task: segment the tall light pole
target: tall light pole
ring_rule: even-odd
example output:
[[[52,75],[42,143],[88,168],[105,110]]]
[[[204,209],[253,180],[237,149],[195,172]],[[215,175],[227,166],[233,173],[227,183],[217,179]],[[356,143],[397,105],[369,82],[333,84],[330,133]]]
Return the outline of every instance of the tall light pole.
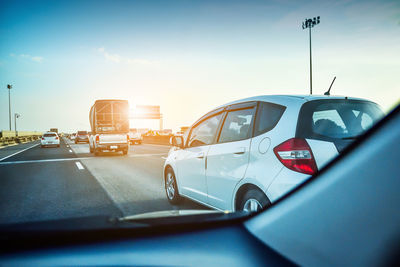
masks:
[[[304,23],[303,21],[302,24],[302,28],[304,29],[308,28],[309,30],[309,45],[310,63],[310,94],[312,94],[312,59],[311,40],[311,28],[320,23],[320,16],[318,16],[311,19],[305,19]]]
[[[15,132],[16,136],[18,136],[17,129],[17,118],[21,117],[20,116],[20,114],[16,113],[14,114],[15,126]]]
[[[11,109],[10,94],[10,90],[12,89],[12,85],[8,84],[7,86],[9,99],[9,128],[10,132],[12,130],[11,127]]]

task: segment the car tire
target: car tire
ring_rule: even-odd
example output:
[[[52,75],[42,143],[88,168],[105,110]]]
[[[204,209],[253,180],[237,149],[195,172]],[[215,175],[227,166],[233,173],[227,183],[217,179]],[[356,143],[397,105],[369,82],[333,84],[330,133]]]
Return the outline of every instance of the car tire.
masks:
[[[41,148],[44,148],[44,145],[41,145]]]
[[[95,149],[94,150],[94,154],[95,156],[99,156],[99,151]]]
[[[124,149],[126,150],[122,150],[123,155],[127,155],[128,153],[128,149]]]
[[[60,145],[57,145],[57,147],[60,147]]]
[[[167,168],[165,173],[165,177],[164,181],[165,185],[165,190],[167,198],[170,203],[174,205],[178,204],[182,201],[182,197],[179,194],[179,193],[174,172],[171,168]]]
[[[271,205],[271,203],[267,197],[262,191],[258,189],[252,188],[245,193],[242,198],[237,209],[239,211],[253,212],[257,212]]]
[[[94,152],[93,148],[89,145],[90,153],[93,153]]]

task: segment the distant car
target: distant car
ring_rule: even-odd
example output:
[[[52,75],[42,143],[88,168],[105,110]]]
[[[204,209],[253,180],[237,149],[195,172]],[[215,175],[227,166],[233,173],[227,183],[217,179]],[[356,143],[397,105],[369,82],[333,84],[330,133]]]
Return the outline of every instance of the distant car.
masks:
[[[72,133],[69,137],[71,141],[74,141],[76,137],[76,133]]]
[[[128,136],[129,134],[129,140],[130,144],[141,144],[143,139],[143,138],[140,132],[138,132],[138,130],[134,128],[130,129]]]
[[[378,105],[368,100],[344,97],[324,96],[278,96],[262,96],[245,99],[226,104],[206,114],[193,125],[184,136],[173,136],[171,140],[172,148],[165,163],[164,172],[165,190],[169,201],[174,204],[178,203],[183,196],[220,210],[230,210],[257,211],[269,205],[307,179],[340,153],[348,145],[381,118],[384,114]]]
[[[75,140],[75,144],[82,143],[80,142],[89,143],[89,136],[87,131],[78,131],[76,134]]]
[[[47,132],[42,136],[41,141],[41,147],[53,146],[60,147],[60,139],[57,133],[53,132]]]
[[[183,131],[179,131],[174,134],[176,136],[183,136],[184,134],[184,132]]]

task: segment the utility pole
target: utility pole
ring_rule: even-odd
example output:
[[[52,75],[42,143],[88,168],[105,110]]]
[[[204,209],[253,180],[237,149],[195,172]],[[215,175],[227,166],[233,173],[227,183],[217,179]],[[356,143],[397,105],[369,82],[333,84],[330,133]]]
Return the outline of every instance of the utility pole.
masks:
[[[11,88],[12,90],[12,85],[8,84],[7,86],[9,99],[9,128],[10,132],[12,130],[11,127],[11,108],[10,93]]]
[[[302,28],[304,29],[308,28],[309,30],[309,46],[310,64],[310,94],[312,94],[312,51],[311,46],[312,48],[311,35],[311,28],[320,23],[320,16],[318,16],[311,19],[305,19],[304,23],[303,21],[302,24]]]

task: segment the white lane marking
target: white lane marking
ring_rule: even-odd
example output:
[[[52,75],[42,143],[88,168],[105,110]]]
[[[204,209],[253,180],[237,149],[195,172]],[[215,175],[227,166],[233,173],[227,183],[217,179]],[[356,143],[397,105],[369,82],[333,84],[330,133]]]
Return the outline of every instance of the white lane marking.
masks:
[[[29,149],[39,145],[40,144],[36,144],[34,145],[19,151],[7,156],[0,159],[0,161],[2,161],[13,156],[25,151]]]
[[[36,160],[17,161],[4,162],[0,162],[0,165],[6,165],[17,164],[34,163],[54,162],[69,161],[79,160],[88,159],[92,159],[94,158],[86,157],[83,157],[79,158],[68,158],[54,159]]]
[[[72,153],[72,150],[70,148],[69,152]]]
[[[75,162],[76,166],[77,164],[78,169],[83,170],[84,169],[83,165],[79,162]]]

